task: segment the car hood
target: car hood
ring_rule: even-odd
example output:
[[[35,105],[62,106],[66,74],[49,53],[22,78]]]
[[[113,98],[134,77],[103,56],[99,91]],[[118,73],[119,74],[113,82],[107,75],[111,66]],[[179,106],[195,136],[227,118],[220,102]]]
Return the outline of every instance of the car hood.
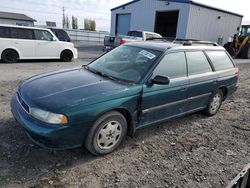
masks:
[[[131,92],[128,92],[131,85],[123,84],[95,74],[83,68],[77,68],[75,69],[71,69],[49,73],[35,76],[23,82],[19,88],[19,92],[24,100],[29,106],[41,108],[45,110],[54,111],[60,111],[67,107],[71,107],[77,105],[88,104],[95,103],[99,101],[107,100],[107,96],[115,95],[119,94],[126,95],[131,95]],[[135,91],[137,93],[139,92]]]

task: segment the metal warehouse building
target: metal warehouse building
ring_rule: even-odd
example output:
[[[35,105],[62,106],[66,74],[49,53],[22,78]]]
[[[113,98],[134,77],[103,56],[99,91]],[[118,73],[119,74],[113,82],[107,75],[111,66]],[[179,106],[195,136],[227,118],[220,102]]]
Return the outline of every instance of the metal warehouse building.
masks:
[[[127,31],[132,29],[156,32],[165,37],[173,37],[185,39],[193,39],[214,41],[222,44],[226,43],[230,37],[237,33],[237,29],[241,24],[243,16],[235,13],[208,6],[191,0],[135,0],[133,1],[115,8],[111,9],[112,14],[111,19],[111,35],[126,35]]]

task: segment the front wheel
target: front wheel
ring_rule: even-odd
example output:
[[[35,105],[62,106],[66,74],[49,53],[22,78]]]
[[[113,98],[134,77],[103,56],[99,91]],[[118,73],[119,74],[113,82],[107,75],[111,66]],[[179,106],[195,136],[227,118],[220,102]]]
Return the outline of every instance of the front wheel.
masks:
[[[217,113],[221,106],[223,99],[223,92],[221,90],[217,90],[217,91],[212,94],[214,95],[212,95],[207,107],[204,112],[205,112],[206,115],[211,116],[215,115]]]
[[[248,44],[243,48],[242,53],[242,57],[246,59],[250,59],[250,44]]]
[[[121,143],[125,136],[127,132],[127,122],[124,116],[120,113],[116,111],[111,112],[107,113],[106,114],[102,116],[95,122],[93,126],[90,130],[86,140],[85,143],[86,148],[93,154],[96,155],[104,155],[113,152]]]
[[[73,53],[69,50],[64,50],[61,54],[60,59],[62,60],[60,61],[66,62],[70,62],[71,61],[73,57]]]
[[[235,55],[235,49],[233,47],[231,42],[229,42],[225,44],[224,47],[231,56],[234,57]]]

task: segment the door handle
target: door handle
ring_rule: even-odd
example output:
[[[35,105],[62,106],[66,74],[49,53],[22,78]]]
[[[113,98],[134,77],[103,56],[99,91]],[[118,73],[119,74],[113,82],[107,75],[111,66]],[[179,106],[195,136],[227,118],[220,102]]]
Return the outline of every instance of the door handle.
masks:
[[[182,91],[186,91],[188,88],[188,86],[181,86],[180,90]]]

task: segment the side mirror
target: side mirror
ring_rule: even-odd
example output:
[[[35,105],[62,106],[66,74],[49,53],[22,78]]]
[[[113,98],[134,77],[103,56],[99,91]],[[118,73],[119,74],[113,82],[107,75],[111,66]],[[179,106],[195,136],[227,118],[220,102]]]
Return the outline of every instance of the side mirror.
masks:
[[[152,86],[153,84],[164,85],[168,85],[170,83],[170,79],[167,77],[156,75],[158,76],[155,76],[151,81]]]

